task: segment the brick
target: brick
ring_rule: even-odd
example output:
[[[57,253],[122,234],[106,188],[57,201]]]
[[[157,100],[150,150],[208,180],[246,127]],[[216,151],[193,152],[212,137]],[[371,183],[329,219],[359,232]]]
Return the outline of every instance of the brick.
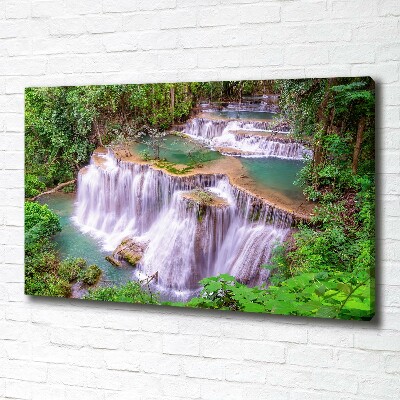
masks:
[[[231,363],[226,366],[225,371],[225,379],[226,381],[246,383],[265,383],[266,377],[266,371],[259,365],[253,365],[246,363]]]
[[[66,2],[67,10],[71,12],[73,14],[97,14],[102,12],[102,3],[96,0],[85,0],[84,2],[79,0],[67,0]]]
[[[315,2],[288,2],[282,6],[282,21],[314,21],[323,19],[327,16],[326,3],[325,1],[319,1]]]
[[[195,68],[197,65],[197,55],[193,52],[188,51],[177,55],[173,52],[160,53],[158,57],[158,65],[162,70],[175,68],[176,69],[186,69]]]
[[[243,346],[240,346],[240,340],[226,339],[222,338],[204,337],[203,336],[201,344],[201,356],[208,358],[217,358],[238,360],[242,360],[244,356],[243,353]]]
[[[375,48],[369,44],[365,45],[358,45],[351,44],[347,45],[335,46],[330,53],[330,60],[334,63],[338,63],[338,64],[343,62],[348,63],[371,63],[375,61]]]
[[[384,16],[400,16],[400,6],[398,1],[396,0],[381,0],[378,4],[378,11],[379,15]]]
[[[332,17],[335,19],[341,18],[346,19],[352,19],[355,15],[359,18],[363,18],[372,17],[377,14],[376,7],[376,1],[372,0],[353,0],[349,2],[345,0],[333,0],[332,5]]]
[[[386,398],[391,399],[397,399],[399,395],[400,391],[400,380],[396,377],[397,378],[368,377],[360,380],[359,390],[361,395],[380,396],[383,392]]]
[[[30,383],[25,381],[15,380],[7,380],[6,382],[6,386],[5,393],[7,398],[14,399],[31,399],[32,393],[32,391]]]
[[[79,386],[87,386],[88,377],[88,373],[86,369],[82,368],[78,368],[74,366],[68,366],[53,364],[48,364],[48,372],[47,381],[52,384],[59,384]]]
[[[230,25],[239,23],[241,18],[237,8],[229,7],[224,8],[221,13],[221,9],[214,7],[210,7],[212,8],[202,9],[198,16],[197,21],[198,26],[203,27],[208,27]]]
[[[142,353],[140,357],[140,369],[146,373],[164,375],[173,375],[178,376],[181,372],[180,358],[166,354]]]
[[[31,16],[34,18],[47,18],[55,16],[63,15],[66,11],[64,1],[60,0],[45,0],[41,1],[32,1]]]
[[[7,1],[5,6],[6,10],[5,14],[7,19],[24,19],[29,17],[30,15],[30,2],[28,1],[22,1],[18,0],[20,1]]]
[[[198,381],[188,378],[185,379],[173,377],[175,378],[164,376],[161,381],[161,389],[164,396],[169,399],[173,396],[184,398],[196,399],[200,397],[200,385]]]
[[[65,385],[60,385],[44,383],[45,384],[36,384],[32,386],[32,400],[54,400],[52,399],[65,400]],[[88,400],[87,396],[84,398]]]
[[[400,357],[397,355],[388,355],[385,360],[385,371],[390,374],[400,374]]]
[[[291,345],[288,350],[288,363],[295,365],[315,367],[328,368],[333,367],[334,363],[333,356],[333,350],[330,348],[326,348],[310,346],[295,346]]]
[[[312,43],[315,42],[335,42],[350,41],[352,37],[352,27],[350,23],[321,23],[311,24],[311,23],[307,25],[306,35],[307,41]]]
[[[240,15],[240,23],[258,23],[262,24],[269,23],[275,23],[280,21],[280,6],[275,4],[269,4],[262,3],[260,4],[254,4],[241,6],[237,8],[238,12]]]
[[[47,378],[47,365],[42,363],[31,362],[22,360],[5,360],[2,364],[3,368],[0,375],[9,379],[22,380],[29,382],[45,382]]]
[[[119,31],[123,22],[123,17],[118,15],[114,15],[110,16],[106,15],[90,15],[86,17],[85,22],[86,28],[89,33],[94,33],[99,34],[106,33],[110,33]]]
[[[163,353],[168,354],[196,355],[199,355],[200,349],[200,342],[199,338],[195,337],[170,335],[163,335]]]
[[[60,36],[65,35],[78,35],[86,32],[86,27],[84,22],[81,18],[73,17],[58,17],[60,18],[55,18],[50,21],[49,25],[50,35],[56,35]]]
[[[101,330],[97,329],[96,331],[92,330],[87,332],[88,342],[89,346],[93,348],[104,349],[117,349],[122,347],[124,340],[124,332],[117,331],[110,329],[105,329]]]
[[[122,24],[123,30],[128,31],[156,30],[160,28],[160,17],[158,13],[151,12],[141,13],[127,14],[122,16],[123,20]],[[114,15],[111,19],[112,21],[116,19]]]
[[[104,352],[104,358],[105,364],[107,369],[123,371],[139,371],[139,367],[140,363],[136,353],[127,351],[117,351],[113,350]]]
[[[197,16],[195,11],[181,10],[175,10],[171,11],[166,11],[162,13],[159,17],[160,29],[175,29],[180,28],[195,27],[197,22]]]
[[[309,339],[309,343],[313,344],[324,345],[328,345],[338,347],[353,347],[353,333],[351,329],[344,329],[340,330],[332,328],[326,327],[320,328],[310,328],[308,334]]]
[[[155,318],[152,314],[147,317],[143,315],[140,321],[140,327],[142,331],[150,332],[173,333],[178,333],[179,329],[178,321],[175,320],[175,318],[173,319],[168,315],[160,315]]]
[[[257,341],[245,341],[242,346],[242,350],[243,358],[247,360],[267,362],[274,363],[284,363],[286,356],[285,357],[286,350],[285,346],[281,344],[277,344],[269,342]]]
[[[331,392],[347,393],[354,394],[358,391],[358,384],[356,375],[349,374],[348,371],[344,372],[331,371],[328,375],[326,370],[312,369],[292,369],[294,367],[282,369],[282,367],[270,366],[267,371],[266,380],[267,385],[276,385],[300,389],[304,389],[323,390]]]
[[[85,346],[88,342],[87,336],[86,332],[81,329],[79,330],[75,328],[68,328],[62,327],[64,328],[56,328],[52,329],[51,334],[51,340],[50,338],[51,343],[61,345],[71,346],[79,348]]]
[[[285,53],[284,60],[286,64],[291,65],[303,65],[324,64],[328,63],[329,57],[329,52],[325,45],[324,46],[318,45],[309,46],[305,45],[295,46],[285,48]]]
[[[225,362],[220,360],[207,359],[203,359],[195,357],[191,357],[184,360],[183,369],[185,376],[210,380],[223,380],[225,376],[224,369],[225,371]]]
[[[229,382],[219,382],[207,381],[202,385],[201,390],[201,398],[208,400],[220,399],[233,400],[240,400],[244,399],[243,394],[243,383]]]
[[[378,353],[373,353],[366,351],[350,350],[339,350],[337,354],[336,365],[337,368],[349,370],[353,370],[368,371],[375,372],[382,368],[383,357]]]
[[[361,24],[354,29],[353,34],[353,39],[359,43],[364,42],[370,43],[371,42],[377,41],[381,43],[397,43],[398,33],[397,22],[391,21],[387,21],[383,24],[379,21],[377,22],[366,22]]]
[[[138,49],[137,35],[130,33],[111,33],[103,37],[103,42],[106,52],[117,52],[134,51]]]
[[[362,349],[368,350],[395,351],[400,351],[400,333],[394,332],[385,332],[371,333],[360,333],[355,335],[355,347]]]
[[[112,0],[104,0],[103,3],[103,12],[106,13],[111,13],[126,12],[135,11],[139,9],[139,1],[137,0],[123,0],[116,2]]]
[[[151,31],[142,31],[137,37],[138,47],[143,50],[151,50],[155,49],[159,50],[166,49],[172,49],[176,47],[178,42],[178,33],[174,31],[168,31],[164,34],[160,36],[157,32]]]
[[[153,352],[160,353],[162,350],[162,336],[160,335],[148,333],[144,334],[140,333],[129,333],[125,335],[124,348],[128,350],[133,350],[147,352]]]
[[[243,67],[244,65],[251,66],[259,66],[261,67],[269,65],[275,66],[283,64],[284,57],[283,53],[283,49],[279,47],[273,47],[269,46],[266,48],[256,48],[258,49],[251,48],[247,48],[240,51],[240,63]]]

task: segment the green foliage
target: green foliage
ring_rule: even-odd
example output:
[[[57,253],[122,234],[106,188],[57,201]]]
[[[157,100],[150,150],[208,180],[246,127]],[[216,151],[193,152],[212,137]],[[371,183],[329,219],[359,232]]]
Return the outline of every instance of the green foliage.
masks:
[[[250,288],[236,281],[234,277],[226,274],[222,274],[215,277],[206,278],[200,281],[200,283],[203,287],[199,297],[191,299],[186,305],[190,307],[205,308],[212,308],[226,310],[253,312],[265,312],[265,310],[261,303],[263,294],[265,294],[265,290],[258,288]]]
[[[199,188],[195,188],[191,193],[192,197],[202,206],[210,205],[213,202],[214,198],[213,194],[208,190],[207,189]]]
[[[28,173],[26,174],[25,175],[25,197],[27,198],[31,198],[38,195],[39,194],[45,190],[46,188],[45,184],[39,180],[37,176]]]
[[[68,258],[62,261],[59,266],[57,274],[60,278],[70,283],[77,280],[81,276],[82,272],[86,269],[87,265],[86,261],[81,258],[72,259]]]
[[[80,166],[87,162],[95,146],[92,140],[92,125],[96,111],[88,100],[88,92],[92,89],[81,87],[61,87],[57,88],[30,88],[25,91],[25,160],[26,172],[39,178],[47,186],[53,186],[61,182],[71,180]]]
[[[90,266],[82,271],[79,277],[82,282],[90,286],[96,284],[100,278],[102,274],[102,270],[96,265],[90,265]]]
[[[49,209],[47,205],[41,205],[35,202],[25,202],[25,293],[29,295],[64,297],[69,297],[71,293],[71,284],[79,279],[90,285],[98,281],[102,271],[96,266],[91,266],[87,269],[87,264],[85,260],[81,258],[60,260],[54,244],[51,240],[52,236],[61,230],[59,218],[56,214]]]
[[[144,290],[138,282],[134,281],[131,281],[126,284],[122,286],[118,287],[117,286],[89,289],[89,293],[85,297],[85,299],[94,300],[106,301],[119,302],[136,303],[143,304],[160,304],[158,295],[153,294]]]
[[[155,160],[154,165],[158,168],[163,169],[173,174],[178,175],[183,175],[193,170],[193,166],[183,166],[179,165],[179,166],[175,163],[169,161],[163,160]]]
[[[364,281],[358,282],[351,274],[340,272],[331,273],[321,272],[319,273],[305,273],[283,281],[279,286],[272,286],[268,288],[249,287],[236,281],[234,277],[224,274],[214,277],[204,279],[200,282],[203,287],[200,296],[192,299],[187,303],[187,307],[206,308],[251,312],[268,313],[328,318],[355,319],[370,319],[374,314],[370,312],[374,307],[371,298],[373,279],[368,278]]]
[[[54,213],[45,205],[41,205],[35,202],[25,202],[25,244],[28,249],[34,243],[43,238],[47,238],[53,235],[57,232],[61,230],[61,228],[58,216]]]
[[[140,152],[140,157],[144,160],[142,161],[147,161],[151,160],[151,157],[148,151],[148,150],[145,149]]]
[[[25,239],[29,244],[25,246],[25,293],[29,295],[64,297],[70,296],[70,286],[69,281],[61,278],[57,275],[60,262],[59,263],[58,255],[53,244],[48,237],[41,237],[35,236],[35,241]]]

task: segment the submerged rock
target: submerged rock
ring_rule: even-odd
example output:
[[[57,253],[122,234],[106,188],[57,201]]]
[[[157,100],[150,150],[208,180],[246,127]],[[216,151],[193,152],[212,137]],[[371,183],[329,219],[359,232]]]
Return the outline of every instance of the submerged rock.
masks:
[[[121,262],[120,262],[115,258],[112,256],[106,256],[105,258],[108,262],[117,267],[121,267]]]
[[[118,259],[122,259],[134,266],[142,259],[146,246],[143,244],[137,242],[133,239],[129,237],[124,239],[118,247],[117,247],[108,261],[112,263],[111,259],[118,262]]]
[[[183,193],[182,197],[190,203],[194,203],[202,206],[225,207],[229,206],[228,201],[208,190],[204,189],[197,188],[189,192]]]

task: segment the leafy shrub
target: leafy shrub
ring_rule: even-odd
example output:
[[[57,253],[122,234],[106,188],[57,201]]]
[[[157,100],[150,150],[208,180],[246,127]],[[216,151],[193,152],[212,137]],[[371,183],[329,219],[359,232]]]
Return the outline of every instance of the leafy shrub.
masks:
[[[25,239],[27,248],[34,243],[45,237],[49,237],[60,231],[61,231],[61,226],[57,215],[49,209],[47,205],[41,205],[35,202],[25,202]]]
[[[139,153],[140,157],[144,160],[142,161],[147,161],[151,160],[151,156],[148,150],[145,149],[143,150]]]
[[[373,290],[374,280],[368,277],[360,281],[352,274],[340,272],[336,273],[304,273],[284,281],[278,286],[272,286],[266,289],[258,287],[251,288],[236,281],[234,277],[224,274],[214,277],[204,279],[200,282],[203,286],[200,296],[192,299],[186,304],[190,307],[209,308],[251,312],[256,312],[329,318],[354,319],[369,319],[373,317],[374,301],[370,294]]]
[[[153,294],[148,292],[144,290],[138,282],[134,281],[131,281],[123,286],[117,286],[89,289],[89,293],[85,297],[85,299],[94,300],[106,301],[119,302],[138,303],[143,304],[160,304],[158,295]]]
[[[83,270],[82,271],[79,278],[82,282],[90,286],[96,284],[98,281],[102,273],[102,270],[96,265],[90,265],[89,267]]]
[[[26,276],[25,281],[25,294],[30,295],[42,296],[61,297],[69,297],[71,293],[71,287],[68,282],[58,278],[55,275],[46,273],[41,275]]]
[[[72,282],[78,279],[83,271],[87,266],[87,264],[85,260],[81,258],[72,259],[68,258],[68,259],[62,261],[59,266],[57,274],[62,279],[68,282]]]
[[[26,174],[25,175],[25,197],[27,198],[31,198],[38,195],[39,193],[43,192],[46,188],[45,184],[39,180],[37,176],[28,173]]]

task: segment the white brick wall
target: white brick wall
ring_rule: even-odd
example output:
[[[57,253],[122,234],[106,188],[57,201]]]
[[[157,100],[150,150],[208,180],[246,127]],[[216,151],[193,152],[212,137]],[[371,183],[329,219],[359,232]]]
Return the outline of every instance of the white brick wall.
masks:
[[[400,399],[400,93],[399,72],[400,50],[400,0],[20,0],[0,0],[0,398],[21,399],[247,399],[260,398],[278,400],[351,399]],[[343,76],[371,75],[378,84],[377,160],[379,198],[378,215],[378,307],[376,320],[367,323],[320,320],[108,304],[24,297],[23,291],[23,91],[25,86],[209,80],[325,77],[333,75]]]

